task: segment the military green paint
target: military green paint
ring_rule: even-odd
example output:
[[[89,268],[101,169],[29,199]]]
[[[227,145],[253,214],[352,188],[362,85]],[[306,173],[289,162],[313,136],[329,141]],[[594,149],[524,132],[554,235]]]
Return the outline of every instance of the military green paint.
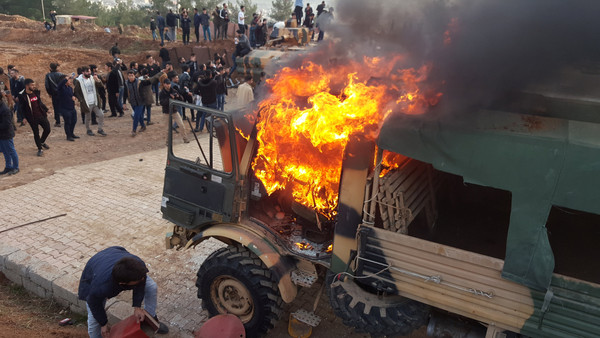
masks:
[[[544,291],[550,283],[554,266],[554,257],[548,241],[545,225],[551,205],[556,205],[600,214],[600,178],[598,174],[600,153],[599,126],[592,123],[538,117],[494,111],[480,111],[473,114],[446,116],[434,120],[429,116],[393,116],[383,125],[379,139],[380,147],[432,164],[436,169],[462,176],[466,182],[508,190],[512,193],[512,205],[503,277]]]
[[[545,292],[532,290],[531,295],[534,302],[535,313],[526,321],[521,333],[535,337],[570,337],[574,336],[585,337],[597,337],[600,330],[600,288],[594,285],[580,281],[567,279],[560,276],[554,275],[550,287],[554,294],[550,302],[548,309],[544,314],[541,310],[544,303]]]

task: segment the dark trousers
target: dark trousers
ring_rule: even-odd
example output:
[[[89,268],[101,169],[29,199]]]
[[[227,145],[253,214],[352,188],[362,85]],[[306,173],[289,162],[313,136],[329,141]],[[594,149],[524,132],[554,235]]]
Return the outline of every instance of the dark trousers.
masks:
[[[52,95],[52,103],[54,114],[55,123],[58,124],[60,124],[60,111],[57,109],[58,105],[58,98],[55,94],[53,97]]]
[[[243,33],[241,34],[245,34],[246,30],[246,25],[244,24],[238,24],[238,26],[239,30]]]
[[[295,12],[298,27],[302,26],[301,25],[301,20],[303,15],[303,11],[302,6],[296,6],[294,10],[294,14]]]
[[[119,93],[109,93],[108,95],[109,107],[111,112],[111,116],[116,116],[117,110],[121,116],[124,114],[123,109],[118,103],[118,99],[117,94]]]
[[[195,27],[196,42],[199,42],[200,34],[200,27],[199,25],[195,25],[194,29]]]
[[[190,36],[190,28],[184,28],[182,29],[183,33],[182,39],[184,44],[189,44]]]
[[[63,111],[61,112],[64,120],[64,127],[65,133],[67,138],[72,138],[74,135],[74,129],[77,121],[77,117],[76,110],[73,109],[72,111]]]
[[[102,85],[101,88],[98,88],[98,93],[101,99],[102,103],[102,109],[103,111],[106,110],[106,89]],[[93,114],[93,119],[95,119],[95,114]]]
[[[28,121],[32,130],[34,136],[34,140],[39,151],[42,149],[42,145],[46,140],[51,131],[49,122],[46,116],[42,118]],[[41,137],[40,138],[39,131],[39,126],[41,126],[43,130]]]
[[[221,27],[221,36],[222,40],[227,39],[228,31],[228,23],[223,23]]]
[[[218,24],[214,24],[214,38],[212,39],[216,40],[220,37],[221,33],[221,26],[222,26],[219,22]]]
[[[152,84],[152,90],[154,94],[155,92],[155,100],[156,104],[159,104],[159,83],[157,82]]]
[[[148,122],[151,122],[151,111],[152,105],[146,105],[145,108],[146,112],[146,116],[145,120]]]

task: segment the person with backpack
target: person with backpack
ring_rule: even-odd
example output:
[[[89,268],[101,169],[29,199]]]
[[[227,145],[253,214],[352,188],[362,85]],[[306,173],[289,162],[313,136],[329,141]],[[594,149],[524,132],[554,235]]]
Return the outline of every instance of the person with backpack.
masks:
[[[58,80],[63,74],[58,71],[59,63],[50,63],[49,68],[50,66],[50,72],[46,74],[45,79],[45,88],[48,94],[51,98],[55,121],[55,127],[60,127],[61,125],[60,117],[60,113],[57,108],[58,104],[57,97],[57,88],[59,80]]]

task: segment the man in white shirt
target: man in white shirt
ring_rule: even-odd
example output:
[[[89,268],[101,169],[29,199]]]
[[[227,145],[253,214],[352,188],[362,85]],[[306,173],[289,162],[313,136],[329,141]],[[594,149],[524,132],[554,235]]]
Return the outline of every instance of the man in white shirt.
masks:
[[[245,82],[238,87],[237,92],[237,104],[241,107],[247,106],[250,102],[254,101],[254,96],[253,89],[251,85],[253,84],[253,80],[252,75],[246,75]]]
[[[76,78],[75,84],[74,95],[80,103],[80,108],[85,117],[85,123],[88,136],[95,136],[90,127],[91,117],[92,112],[96,115],[98,123],[98,134],[102,136],[108,135],[103,130],[103,125],[104,115],[99,106],[100,101],[100,97],[97,92],[96,85],[101,83],[97,75],[91,76],[91,70],[87,65],[82,68],[82,74]]]
[[[245,34],[246,30],[245,17],[245,6],[242,5],[238,14],[238,22],[239,30],[243,31],[242,32],[242,34]]]

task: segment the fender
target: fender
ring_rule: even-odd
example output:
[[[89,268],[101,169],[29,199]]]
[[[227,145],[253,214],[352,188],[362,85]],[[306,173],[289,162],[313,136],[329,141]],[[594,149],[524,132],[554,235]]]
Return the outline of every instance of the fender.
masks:
[[[278,287],[281,295],[284,302],[289,303],[293,301],[297,294],[297,287],[291,280],[290,272],[295,269],[295,263],[288,257],[281,254],[277,244],[272,244],[276,241],[269,239],[269,233],[257,233],[254,229],[250,229],[242,224],[214,224],[199,232],[186,243],[185,248],[196,245],[209,238],[213,237],[227,244],[239,243],[258,256],[261,261],[273,272],[278,282]]]

